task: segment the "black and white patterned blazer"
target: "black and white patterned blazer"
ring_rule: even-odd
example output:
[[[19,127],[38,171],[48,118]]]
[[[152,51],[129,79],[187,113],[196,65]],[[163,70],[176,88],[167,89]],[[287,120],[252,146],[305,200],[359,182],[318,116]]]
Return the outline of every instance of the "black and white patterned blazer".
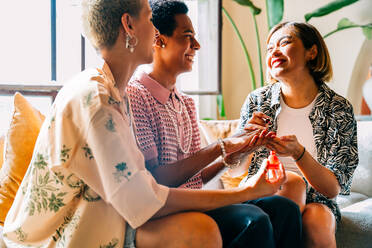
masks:
[[[326,84],[322,83],[319,87],[319,93],[309,117],[313,130],[314,139],[317,151],[317,156],[316,160],[322,165],[331,170],[335,175],[341,187],[341,194],[350,194],[350,190],[353,174],[358,164],[357,133],[357,128],[356,121],[354,117],[352,105],[344,98],[333,91]],[[269,127],[269,131],[277,131],[277,118],[281,110],[280,102],[281,92],[280,83],[275,83],[261,88],[254,91],[249,94],[241,110],[239,129],[242,129],[255,111],[263,112],[273,120]],[[339,209],[334,199],[330,199],[316,191],[313,187],[308,187],[307,196],[307,203],[315,202],[322,203],[328,206],[336,216],[336,220],[339,221],[341,216]],[[269,156],[269,150],[265,148],[260,148],[254,153],[249,170],[248,177],[254,175],[258,170],[263,160]]]

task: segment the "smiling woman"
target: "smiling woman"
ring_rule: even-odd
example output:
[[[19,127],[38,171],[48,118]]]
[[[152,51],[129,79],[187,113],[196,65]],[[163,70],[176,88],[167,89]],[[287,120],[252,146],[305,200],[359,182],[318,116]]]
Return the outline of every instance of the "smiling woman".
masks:
[[[315,27],[307,23],[286,22],[273,27],[269,34],[267,42],[267,75],[272,84],[252,92],[248,96],[241,110],[240,126],[241,130],[247,125],[256,124],[266,128],[258,118],[250,118],[259,115],[272,119],[268,129],[277,133],[277,137],[268,143],[265,148],[260,149],[255,152],[248,172],[253,174],[257,169],[256,165],[268,156],[270,150],[275,150],[288,173],[288,180],[278,195],[284,196],[296,202],[301,209],[306,247],[336,247],[335,232],[336,224],[341,218],[339,207],[334,199],[340,193],[349,195],[352,176],[358,163],[357,142],[357,129],[352,106],[346,99],[337,94],[324,83],[332,78],[332,68],[328,50],[323,39]]]

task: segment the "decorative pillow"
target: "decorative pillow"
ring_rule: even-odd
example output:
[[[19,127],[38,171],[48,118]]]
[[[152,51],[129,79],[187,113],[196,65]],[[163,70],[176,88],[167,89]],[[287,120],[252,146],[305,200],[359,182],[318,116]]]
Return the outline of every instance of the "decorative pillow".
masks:
[[[230,136],[234,134],[238,125],[239,121],[239,119],[234,120],[223,121],[217,120],[199,120],[199,127],[201,135],[202,145],[207,145],[212,143],[218,139],[218,138],[222,138],[222,139]],[[204,140],[205,144],[202,144]]]
[[[35,143],[39,133],[44,117],[41,113],[32,107],[28,102],[19,92],[14,95],[14,110],[8,131],[5,138],[4,157],[4,162],[0,172],[0,225],[3,225],[6,215],[12,204],[17,191],[31,160]]]
[[[224,189],[229,189],[238,187],[242,179],[246,176],[247,176],[248,172],[247,170],[244,174],[238,176],[234,176],[229,173],[229,170],[228,170],[224,172],[220,179],[222,182]]]

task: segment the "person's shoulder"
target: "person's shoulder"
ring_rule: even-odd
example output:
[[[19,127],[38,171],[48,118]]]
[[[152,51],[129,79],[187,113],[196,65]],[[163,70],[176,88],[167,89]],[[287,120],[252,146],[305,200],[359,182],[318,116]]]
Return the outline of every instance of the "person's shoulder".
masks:
[[[331,107],[339,107],[343,108],[348,107],[352,107],[351,103],[344,97],[336,92],[327,85],[324,83],[320,86],[322,87],[325,94],[325,97]]]
[[[195,104],[195,102],[193,98],[191,96],[179,91],[178,92],[178,93],[181,97],[184,102],[189,102],[187,103]]]
[[[130,80],[126,88],[126,92],[131,99],[136,99],[136,98],[144,100],[148,99],[151,95],[151,92],[147,89],[145,85],[144,86],[138,78],[134,78]]]
[[[324,109],[334,118],[337,119],[353,119],[354,117],[354,112],[353,107],[349,100],[337,93],[333,90],[327,85],[323,83],[321,86],[323,89],[324,94],[324,98],[322,100],[328,103],[323,106],[328,106],[328,110]]]
[[[99,89],[98,85],[100,80],[98,70],[88,69],[78,74],[66,82],[60,91],[55,101],[62,101],[68,103],[74,102],[83,98],[89,93],[91,100],[93,96],[98,96]]]
[[[245,104],[249,104],[251,103],[255,105],[261,105],[261,104],[270,102],[273,98],[278,98],[280,95],[280,83],[272,83],[274,84],[269,84],[265,86],[259,88],[249,93],[246,99]]]
[[[129,91],[141,91],[146,90],[146,87],[142,84],[138,78],[135,78],[131,79],[128,83],[126,90]]]
[[[121,96],[119,90],[115,87],[115,83],[110,81],[104,73],[98,69],[89,69],[80,73],[66,83],[62,89],[58,97],[67,107],[74,108],[76,112],[79,109],[83,111],[88,110],[93,113],[102,107],[111,107],[118,104],[122,101]]]

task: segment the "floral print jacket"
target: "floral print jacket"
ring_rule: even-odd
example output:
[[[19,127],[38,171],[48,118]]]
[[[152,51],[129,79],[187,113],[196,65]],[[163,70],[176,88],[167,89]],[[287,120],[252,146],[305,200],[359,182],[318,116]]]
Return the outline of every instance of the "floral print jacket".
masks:
[[[341,194],[345,195],[350,194],[350,190],[353,174],[358,164],[357,133],[357,125],[354,117],[352,105],[344,98],[333,91],[326,84],[321,83],[315,104],[309,116],[310,121],[312,125],[315,144],[317,149],[317,158],[315,158],[319,163],[332,171],[336,177],[341,187]],[[277,118],[281,110],[280,102],[281,92],[281,87],[279,82],[256,90],[249,94],[241,110],[239,129],[243,128],[254,112],[259,111],[264,113],[269,116],[273,120],[269,127],[269,131],[277,131]],[[336,220],[339,221],[341,216],[339,209],[334,199],[330,199],[318,192],[313,187],[308,187],[307,196],[307,203],[317,202],[322,203],[328,206],[336,216]],[[260,148],[254,153],[248,173],[248,177],[254,175],[258,170],[263,160],[269,156],[269,150],[265,148]]]

